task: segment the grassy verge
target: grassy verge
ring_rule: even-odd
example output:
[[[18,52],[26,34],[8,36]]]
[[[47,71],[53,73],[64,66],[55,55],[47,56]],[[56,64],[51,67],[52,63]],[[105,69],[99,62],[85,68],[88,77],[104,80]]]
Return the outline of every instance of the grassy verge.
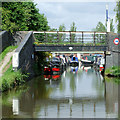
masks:
[[[105,70],[105,74],[106,76],[115,77],[120,77],[120,65],[119,67],[115,66],[114,66],[110,68]]]
[[[86,45],[93,46],[97,45],[98,46],[105,45],[105,43],[95,43],[97,44],[91,43],[83,43],[71,42],[73,43],[67,42],[51,42],[47,43],[46,41],[46,43],[38,42],[34,42],[35,45],[81,45],[88,46]]]
[[[1,91],[6,91],[6,90],[14,88],[16,86],[21,84],[25,82],[24,78],[25,79],[27,76],[28,78],[28,75],[22,74],[20,70],[19,70],[15,72],[12,70],[12,64],[8,69],[3,75],[0,80],[0,85]]]
[[[116,77],[112,78],[114,77],[111,77],[105,76],[105,81],[110,82],[117,83],[115,84],[120,84],[120,78]]]
[[[17,48],[17,46],[10,46],[6,48],[0,55],[0,63],[2,61],[8,52],[12,52],[13,50]]]

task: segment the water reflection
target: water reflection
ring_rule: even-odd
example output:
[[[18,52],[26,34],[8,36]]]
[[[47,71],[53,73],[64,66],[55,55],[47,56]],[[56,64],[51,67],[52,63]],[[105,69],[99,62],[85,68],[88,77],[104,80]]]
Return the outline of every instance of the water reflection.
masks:
[[[24,88],[22,88],[8,92],[3,94],[3,117],[6,118],[72,118],[102,118],[117,117],[118,107],[117,109],[118,101],[117,102],[118,95],[117,97],[118,89],[118,84],[114,83],[114,79],[113,81],[109,80],[105,80],[105,82],[99,73],[95,71],[93,67],[89,66],[85,67],[86,66],[78,66],[76,67],[68,67],[65,72],[61,75],[58,74],[54,75],[43,75],[33,79],[33,80],[26,84]]]

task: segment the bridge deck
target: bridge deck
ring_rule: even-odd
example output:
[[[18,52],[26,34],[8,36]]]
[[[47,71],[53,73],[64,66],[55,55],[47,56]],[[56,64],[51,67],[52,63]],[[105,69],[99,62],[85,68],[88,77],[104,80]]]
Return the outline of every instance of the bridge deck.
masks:
[[[49,45],[45,44],[47,45],[43,44],[45,45],[42,44],[40,45],[35,45],[35,51],[107,51],[108,47],[106,46],[89,46],[75,45]]]

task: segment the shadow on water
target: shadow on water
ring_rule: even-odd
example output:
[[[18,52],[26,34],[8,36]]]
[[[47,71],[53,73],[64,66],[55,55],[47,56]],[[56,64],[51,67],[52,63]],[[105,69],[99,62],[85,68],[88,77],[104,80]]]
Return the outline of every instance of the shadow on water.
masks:
[[[112,118],[116,118],[118,114],[118,83],[114,82],[117,81],[116,78],[112,80],[107,78],[104,79],[101,74],[94,70],[94,68],[90,66],[76,66],[72,67],[72,66],[66,69],[62,74],[46,75],[42,75],[33,79],[25,85],[18,88],[3,94],[2,97],[2,109],[3,117],[6,118],[71,118],[69,117],[76,118],[107,118],[111,117]]]

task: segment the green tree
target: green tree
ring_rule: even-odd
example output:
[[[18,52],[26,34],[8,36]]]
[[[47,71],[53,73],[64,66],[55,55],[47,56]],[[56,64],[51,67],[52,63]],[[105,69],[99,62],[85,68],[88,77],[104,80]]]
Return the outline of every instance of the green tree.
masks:
[[[66,35],[64,34],[59,34],[59,42],[63,42],[65,39]],[[64,24],[63,24],[59,26],[59,31],[65,31],[66,29]]]
[[[97,27],[93,29],[93,31],[100,32],[107,32],[106,26],[101,22],[98,22],[97,26],[95,26]]]
[[[64,24],[63,24],[59,26],[59,31],[65,31],[66,29]]]
[[[110,19],[110,30],[111,32],[115,32],[115,29],[113,23],[113,19]]]
[[[120,33],[120,1],[118,0],[116,6],[115,10],[116,12],[116,22],[118,22],[117,29],[118,29],[118,33]]]
[[[40,14],[38,9],[37,9],[35,4],[32,2],[3,2],[2,5],[2,30],[10,31],[10,32],[14,33],[16,31],[30,31],[34,30],[32,31],[44,30],[44,31],[49,29],[49,28],[48,24],[47,19],[44,15],[45,14]]]
[[[95,29],[93,29],[93,31],[100,32],[107,32],[107,22],[105,25],[101,22],[98,22],[98,23]],[[96,34],[98,35],[95,35],[97,42],[104,43],[105,43],[106,37],[107,36],[100,34]],[[113,19],[110,19],[110,31],[113,32],[115,31],[113,23]]]
[[[107,32],[106,26],[101,22],[98,22],[97,26],[95,26],[97,27],[93,29],[93,31],[98,32]],[[105,43],[106,37],[105,35],[97,34],[96,36],[95,34],[95,39],[97,43]],[[92,35],[93,37],[94,40],[94,35]]]
[[[70,31],[76,31],[77,27],[75,26],[75,22],[74,22],[71,24]],[[71,34],[71,42],[74,42],[75,41],[75,37],[76,35],[75,34]]]

